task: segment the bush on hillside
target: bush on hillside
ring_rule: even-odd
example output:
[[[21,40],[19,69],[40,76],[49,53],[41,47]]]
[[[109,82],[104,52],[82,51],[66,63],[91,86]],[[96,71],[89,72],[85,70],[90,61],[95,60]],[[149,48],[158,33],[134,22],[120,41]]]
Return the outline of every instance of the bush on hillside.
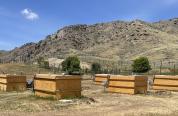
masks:
[[[101,71],[101,65],[98,63],[93,63],[91,67],[91,69],[92,73],[97,74],[95,73],[100,73]]]
[[[132,71],[135,73],[145,73],[149,71],[150,69],[151,71],[151,65],[150,67],[149,61],[147,57],[140,57],[136,59],[133,61],[132,67]]]
[[[76,56],[69,56],[71,57],[67,57],[62,63],[62,70],[68,73],[69,74],[80,74],[81,69],[80,66],[80,61],[78,57]]]
[[[39,57],[37,60],[37,62],[40,68],[42,68],[49,69],[50,67],[49,66],[49,62],[48,61],[44,61],[46,60],[42,57]]]

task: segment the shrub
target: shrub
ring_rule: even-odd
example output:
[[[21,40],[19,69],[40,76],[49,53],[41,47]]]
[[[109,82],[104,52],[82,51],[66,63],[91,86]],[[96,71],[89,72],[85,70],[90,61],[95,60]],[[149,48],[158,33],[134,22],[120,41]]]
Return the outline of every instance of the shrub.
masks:
[[[44,58],[43,57],[39,57],[37,60],[37,62],[39,66],[39,67],[47,69],[49,69],[49,62],[44,60]]]
[[[133,62],[132,67],[132,71],[136,73],[144,73],[149,71],[150,69],[151,71],[151,65],[150,67],[149,61],[147,57],[142,57],[135,59]]]
[[[49,62],[48,61],[44,61],[43,64],[43,66],[42,67],[46,69],[47,69],[51,68],[49,66]]]
[[[68,74],[72,74],[76,73],[80,74],[80,69],[81,71],[80,65],[80,61],[77,56],[69,56],[71,57],[67,57],[62,63],[62,70],[67,72]]]
[[[98,63],[93,63],[91,67],[91,69],[92,73],[97,74],[95,73],[100,73],[101,69],[101,65]]]
[[[44,60],[44,58],[43,57],[39,57],[37,60],[38,65],[41,66],[41,65]]]

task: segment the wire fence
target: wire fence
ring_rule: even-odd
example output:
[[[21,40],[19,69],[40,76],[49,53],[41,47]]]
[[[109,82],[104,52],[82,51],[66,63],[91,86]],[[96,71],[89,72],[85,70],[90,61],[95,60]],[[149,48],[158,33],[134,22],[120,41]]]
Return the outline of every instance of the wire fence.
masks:
[[[97,59],[88,61],[90,60],[88,59],[81,59],[82,61],[87,62],[93,63],[95,62],[101,64],[102,68],[100,72],[100,73],[113,74],[117,74],[128,75],[133,74],[132,69],[132,67],[133,61],[129,61],[121,60],[123,61],[119,60],[120,61],[109,60],[103,59],[105,60]],[[163,60],[151,61],[150,60],[151,70],[148,72],[144,74],[153,75],[178,75],[178,60],[168,60],[167,59]]]
[[[102,67],[100,73],[111,74],[117,74],[128,75],[132,74],[132,65],[133,61],[127,60],[114,60],[106,58],[97,57],[91,56],[79,56],[81,62],[85,62],[89,64],[90,66],[93,63],[99,63],[101,66]],[[173,60],[166,59],[162,60],[150,61],[150,63],[152,70],[145,74],[154,75],[178,75],[178,60]],[[59,67],[51,67],[51,68],[49,71],[48,69],[49,73],[56,73],[54,74],[62,73],[62,69],[60,65]],[[83,73],[86,74],[90,74],[91,72],[91,66],[89,67],[82,67]],[[37,70],[39,71],[32,71],[35,73],[41,72],[42,73],[46,71],[47,73],[46,69],[45,71],[42,71],[42,69]],[[32,65],[35,63],[31,62],[28,62],[28,64]],[[65,59],[65,57],[60,57],[63,59]],[[13,61],[12,63],[14,63]]]

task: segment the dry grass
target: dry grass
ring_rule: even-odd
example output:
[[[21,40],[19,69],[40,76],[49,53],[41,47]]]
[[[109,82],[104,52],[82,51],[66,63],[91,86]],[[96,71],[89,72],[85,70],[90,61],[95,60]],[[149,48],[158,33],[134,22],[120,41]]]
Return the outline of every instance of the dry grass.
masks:
[[[108,93],[103,91],[103,87],[94,85],[92,81],[88,80],[82,80],[82,86],[83,90],[82,93],[85,97],[80,98],[76,99],[76,98],[72,99],[72,102],[67,103],[50,99],[43,99],[33,96],[32,92],[28,91],[21,93],[15,93],[17,92],[9,93],[0,93],[0,115],[8,115],[12,116],[16,115],[18,116],[27,115],[37,116],[41,115],[46,116],[51,116],[55,115],[60,116],[84,116],[82,115],[89,116],[93,115],[98,116],[177,116],[178,110],[178,93],[174,92],[157,92],[151,91],[146,95],[131,95],[112,93]]]
[[[8,74],[15,74],[19,75],[17,74],[22,75],[20,74],[28,76],[27,77],[27,79],[31,79],[32,78],[34,74],[38,73],[42,73],[44,74],[52,72],[50,71],[52,70],[40,68],[36,65],[19,64],[14,63],[12,64],[0,64],[0,73],[4,72]]]
[[[12,63],[14,64],[0,64],[0,70],[4,71],[5,73],[12,74],[21,74],[22,73],[27,74],[31,75],[29,74],[34,74],[39,72],[40,71],[42,73],[47,73],[51,71],[47,69],[40,68],[36,65],[30,65],[22,64],[18,64],[14,63],[16,64]]]

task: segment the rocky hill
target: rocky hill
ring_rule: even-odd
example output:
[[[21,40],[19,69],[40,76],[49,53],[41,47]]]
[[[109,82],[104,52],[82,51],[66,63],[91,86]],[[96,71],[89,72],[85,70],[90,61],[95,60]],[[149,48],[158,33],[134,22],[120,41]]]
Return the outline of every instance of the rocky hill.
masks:
[[[115,21],[106,23],[102,23],[91,25],[74,25],[65,27],[59,30],[55,33],[47,36],[44,40],[42,40],[37,43],[28,43],[24,45],[9,52],[0,59],[6,62],[15,61],[19,62],[22,61],[33,61],[40,56],[48,58],[54,57],[59,58],[63,58],[69,55],[77,55],[83,58],[96,59],[96,58],[100,59],[117,60],[131,60],[139,56],[146,56],[153,60],[167,59],[174,60],[178,59],[178,19],[174,18],[169,20],[151,23],[146,22],[138,20],[133,21],[129,22],[119,21]]]

